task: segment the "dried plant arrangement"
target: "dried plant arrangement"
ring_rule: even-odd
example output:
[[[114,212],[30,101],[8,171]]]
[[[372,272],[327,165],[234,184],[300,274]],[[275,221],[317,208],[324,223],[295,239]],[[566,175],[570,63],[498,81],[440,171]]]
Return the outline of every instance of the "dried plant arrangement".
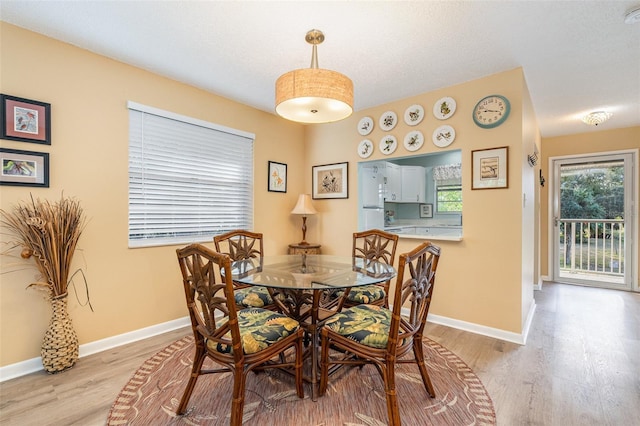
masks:
[[[73,277],[71,273],[71,265],[78,241],[86,224],[82,208],[79,201],[64,196],[58,201],[53,203],[31,197],[31,202],[16,204],[10,212],[0,210],[1,223],[16,239],[9,242],[10,247],[8,251],[21,248],[21,258],[26,259],[33,258],[42,278],[28,286],[44,289],[52,305],[53,313],[49,327],[45,333],[41,350],[43,366],[48,373],[55,373],[66,370],[74,365],[78,357],[78,339],[67,311],[67,299],[69,282]]]
[[[13,244],[22,247],[21,257],[25,259],[33,257],[42,276],[42,281],[32,283],[30,286],[37,286],[47,289],[53,298],[67,293],[71,264],[77,244],[85,226],[85,221],[82,208],[77,200],[62,196],[58,202],[53,203],[32,198],[30,203],[16,204],[11,212],[0,210],[2,217],[2,224],[18,238]]]

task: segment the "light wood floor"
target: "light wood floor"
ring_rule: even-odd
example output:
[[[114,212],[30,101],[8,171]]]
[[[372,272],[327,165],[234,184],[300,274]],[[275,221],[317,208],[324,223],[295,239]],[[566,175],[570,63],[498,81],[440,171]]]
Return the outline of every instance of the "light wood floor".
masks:
[[[543,290],[535,292],[537,308],[527,344],[522,346],[437,325],[428,324],[428,335],[457,354],[474,369],[485,385],[494,402],[499,426],[520,425],[604,425],[621,426],[640,424],[640,294],[557,284],[545,283]],[[111,403],[132,374],[142,362],[190,330],[183,329],[81,359],[73,369],[58,375],[36,373],[0,384],[0,425],[104,425]]]

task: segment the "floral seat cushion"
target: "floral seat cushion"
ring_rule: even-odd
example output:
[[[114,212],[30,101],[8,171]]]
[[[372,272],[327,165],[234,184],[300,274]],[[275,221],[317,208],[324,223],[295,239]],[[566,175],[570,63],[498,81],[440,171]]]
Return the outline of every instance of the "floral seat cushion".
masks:
[[[326,321],[324,326],[341,335],[360,343],[370,347],[382,349],[386,348],[388,340],[392,313],[389,309],[374,305],[365,305],[363,304],[344,310],[340,313],[334,315]]]
[[[266,287],[260,286],[255,286],[251,287],[246,287],[235,290],[234,295],[236,303],[237,304],[244,307],[254,307],[261,308],[265,306],[273,304],[273,301]]]
[[[238,322],[245,355],[246,354],[252,354],[260,351],[290,335],[298,330],[299,324],[297,321],[282,314],[262,308],[249,308],[238,311]],[[232,346],[210,340],[206,343],[209,349],[223,353],[232,353]],[[231,340],[231,332],[228,332],[223,338]],[[223,325],[227,318],[222,319]]]
[[[347,296],[347,300],[354,303],[366,304],[381,300],[385,298],[386,294],[384,290],[385,289],[378,285],[365,285],[367,286],[355,287],[352,288]],[[343,292],[338,296],[342,296]]]

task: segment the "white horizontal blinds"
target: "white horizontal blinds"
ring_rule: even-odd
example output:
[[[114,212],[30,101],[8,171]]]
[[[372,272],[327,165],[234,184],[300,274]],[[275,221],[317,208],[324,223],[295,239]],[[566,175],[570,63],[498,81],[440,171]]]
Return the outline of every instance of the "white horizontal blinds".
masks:
[[[234,229],[252,229],[253,207],[253,136],[208,124],[193,120],[198,124],[183,121],[184,117],[166,113],[169,117],[135,109],[130,105],[129,198],[129,246],[133,247],[203,241],[210,241],[214,235]]]

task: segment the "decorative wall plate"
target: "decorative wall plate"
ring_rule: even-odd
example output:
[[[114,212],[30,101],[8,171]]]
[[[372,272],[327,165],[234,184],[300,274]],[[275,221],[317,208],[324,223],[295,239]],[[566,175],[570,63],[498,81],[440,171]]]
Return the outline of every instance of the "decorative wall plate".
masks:
[[[374,123],[372,118],[368,116],[364,117],[359,121],[358,126],[358,130],[359,134],[365,136],[371,133],[374,127]]]
[[[449,146],[454,141],[455,137],[455,130],[451,126],[447,125],[442,125],[435,130],[432,136],[433,143],[437,146],[443,148]]]
[[[382,130],[386,131],[390,131],[396,126],[397,122],[397,116],[395,112],[391,111],[387,111],[382,114],[379,120],[379,125]]]
[[[424,142],[424,137],[422,131],[412,131],[407,134],[404,139],[404,147],[409,151],[416,151],[421,148]]]
[[[357,149],[358,151],[358,155],[362,158],[368,158],[373,153],[374,149],[374,145],[372,141],[368,139],[363,139],[359,144]]]
[[[455,113],[456,107],[456,103],[454,99],[450,97],[443,97],[437,101],[434,105],[433,110],[434,115],[437,119],[444,120],[449,118]]]
[[[424,109],[421,105],[415,104],[405,110],[404,116],[404,120],[407,125],[414,126],[418,124],[423,120],[424,116]]]
[[[380,140],[379,147],[380,150],[383,154],[388,155],[392,153],[396,150],[398,144],[397,141],[396,137],[392,135],[386,135]]]

